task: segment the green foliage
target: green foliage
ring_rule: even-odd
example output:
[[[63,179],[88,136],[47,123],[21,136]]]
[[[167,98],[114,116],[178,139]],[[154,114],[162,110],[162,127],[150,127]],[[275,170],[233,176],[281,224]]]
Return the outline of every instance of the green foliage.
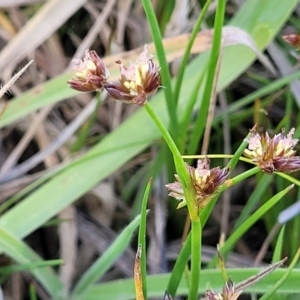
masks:
[[[252,176],[256,184],[232,231],[220,248],[223,254],[228,255],[241,238],[258,220],[263,219],[270,230],[277,221],[279,213],[300,196],[300,192],[291,192],[291,183],[300,186],[299,180],[288,175],[279,173],[262,175],[258,166],[233,176],[222,186],[208,205],[202,211],[195,203],[193,184],[182,156],[186,150],[190,154],[196,154],[206,126],[209,113],[209,106],[215,93],[222,91],[247,69],[255,59],[254,52],[243,44],[222,48],[222,30],[226,11],[225,0],[218,1],[211,50],[198,56],[188,63],[189,54],[197,32],[204,20],[210,1],[205,4],[187,44],[177,78],[171,79],[167,57],[174,49],[164,49],[161,36],[174,9],[175,1],[167,1],[167,6],[157,7],[160,14],[158,21],[150,0],[143,0],[142,4],[150,27],[161,71],[163,88],[146,105],[135,112],[117,128],[106,136],[83,155],[72,160],[38,180],[0,206],[0,251],[19,264],[0,269],[3,278],[12,272],[26,270],[31,273],[53,299],[97,299],[104,294],[106,299],[123,300],[135,298],[133,279],[127,279],[105,283],[97,283],[118,257],[129,245],[135,230],[139,227],[138,245],[142,245],[142,269],[143,293],[149,297],[161,297],[166,289],[172,296],[185,294],[192,300],[205,292],[208,281],[214,290],[220,291],[224,284],[220,270],[213,269],[217,259],[216,255],[206,269],[201,269],[202,231],[220,195],[228,189]],[[129,183],[123,193],[129,198],[136,186],[140,185],[134,211],[141,210],[141,214],[125,227],[116,239],[82,276],[69,293],[52,267],[61,261],[43,261],[36,252],[24,243],[24,238],[43,225],[105,178],[109,176],[161,137],[169,148],[183,189],[191,225],[191,229],[170,273],[150,276],[146,274],[146,228],[147,202],[150,192],[149,178],[161,174],[165,163],[165,145],[158,144],[159,152],[156,163],[147,165]],[[273,261],[279,261],[284,252],[294,258],[287,269],[279,269],[249,288],[246,292],[265,294],[259,299],[274,299],[274,293],[280,300],[292,293],[299,293],[300,270],[295,267],[300,256],[299,248],[300,238],[292,238],[300,232],[300,216],[284,225],[272,246],[274,250]],[[299,2],[295,0],[279,1],[275,6],[273,0],[247,0],[228,23],[250,33],[259,50],[264,49],[276,36]],[[78,94],[65,84],[72,75],[68,72],[40,85],[12,100],[0,119],[0,129],[39,109]],[[260,84],[260,88],[244,97],[231,103],[223,110],[217,113],[211,126],[222,128],[221,122],[227,117],[233,129],[257,112],[252,105],[258,98],[262,98],[261,107],[266,107],[272,103],[272,95],[300,77],[299,71],[270,82],[256,75],[249,76]],[[256,274],[261,269],[239,268],[227,270],[234,283]],[[228,164],[232,175],[247,144],[246,133]],[[95,113],[87,126],[82,128],[73,150],[85,147],[89,130],[96,117]],[[287,92],[286,115],[293,115],[294,100],[292,94]],[[273,127],[284,127],[288,130],[292,125],[291,119],[287,117]],[[35,288],[30,286],[30,299],[37,299]],[[0,174],[0,182],[6,182],[5,176]],[[186,271],[188,280],[181,279]],[[191,257],[190,271],[186,267]],[[298,127],[295,136],[300,136]],[[270,184],[277,187],[270,190]],[[141,180],[139,174],[146,178]]]

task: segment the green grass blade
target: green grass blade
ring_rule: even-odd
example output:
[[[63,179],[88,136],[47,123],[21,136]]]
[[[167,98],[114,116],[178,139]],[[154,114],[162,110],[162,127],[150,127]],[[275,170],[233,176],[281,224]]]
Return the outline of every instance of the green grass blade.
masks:
[[[6,230],[0,226],[0,252],[4,253],[20,264],[26,264],[43,263],[41,258],[29,247],[22,241]],[[52,270],[48,267],[41,268],[36,268],[29,270],[33,275],[43,286],[50,295],[52,299],[63,299],[65,295],[64,287],[63,287],[62,283]]]
[[[284,240],[285,224],[284,224],[281,229],[276,243],[273,255],[272,260],[273,263],[281,260],[282,256],[283,244]]]
[[[240,237],[256,222],[269,210],[287,194],[293,187],[293,185],[291,185],[279,193],[278,193],[272,197],[263,205],[257,210],[238,228],[232,233],[221,248],[220,251],[223,255],[227,254],[234,246],[237,242]],[[211,261],[209,264],[211,266],[215,264],[217,259],[216,255]]]
[[[86,295],[86,299],[93,300],[99,300],[99,295],[105,295],[106,299],[123,300],[130,300],[135,299],[135,295],[133,287],[134,284],[132,279],[125,279],[96,285],[91,288]],[[202,270],[199,287],[199,295],[204,293],[207,288],[208,282],[214,291],[221,291],[224,285],[224,282],[220,270],[216,269],[211,269],[209,270]],[[148,297],[162,298],[164,294],[167,283],[170,277],[170,274],[162,274],[158,275],[148,275]],[[264,293],[268,291],[271,286],[285,274],[286,269],[282,268],[276,270],[260,281],[251,286],[245,290],[245,293]],[[281,285],[277,292],[287,295],[294,293],[299,293],[300,269],[293,269],[290,274],[288,282],[286,281]],[[240,268],[238,269],[228,269],[228,274],[233,281],[234,282],[239,282],[264,270],[259,268]],[[188,287],[185,280],[181,280],[178,290],[177,295],[187,295],[188,291]]]
[[[93,284],[103,276],[103,275],[109,268],[128,246],[131,240],[132,235],[140,223],[140,216],[137,216],[120,234],[116,239],[104,253],[86,272],[80,279],[76,285],[72,294],[72,298],[76,299],[78,297],[81,299],[86,292],[91,286]]]
[[[224,21],[225,5],[225,0],[219,0],[216,12],[215,18],[213,39],[211,53],[209,62],[207,70],[207,74],[205,86],[199,112],[196,119],[194,129],[191,135],[191,139],[188,148],[188,153],[191,154],[195,153],[199,144],[199,141],[202,136],[206,124],[206,120],[213,90],[214,81],[216,74],[217,67],[220,53],[220,49],[222,34],[222,29]]]
[[[63,260],[59,259],[57,260],[51,260],[35,262],[28,263],[23,264],[11,265],[3,267],[0,267],[0,275],[8,275],[15,272],[28,271],[38,268],[54,266],[62,265],[64,263]]]
[[[300,256],[300,248],[299,248],[289,267],[288,268],[281,278],[274,284],[273,285],[263,296],[258,299],[260,300],[262,300],[273,299],[271,298],[279,288],[288,278],[292,270],[298,261]]]
[[[180,126],[180,150],[184,152],[186,145],[187,144],[189,135],[188,136],[188,131],[193,113],[194,107],[198,97],[199,90],[204,80],[205,76],[205,69],[203,72],[199,74],[199,78],[193,90],[193,92],[187,104],[187,106],[183,112],[181,121]]]
[[[255,100],[263,97],[273,93],[281,89],[288,84],[295,80],[300,78],[300,71],[293,73],[282,78],[280,78],[269,84],[244,97],[233,103],[229,105],[226,111],[223,111],[216,115],[214,122],[220,122],[224,116],[226,116],[235,113],[242,108],[254,102]]]
[[[237,220],[234,226],[234,230],[241,226],[245,221],[252,213],[256,205],[260,200],[262,196],[263,196],[273,179],[273,177],[267,174],[263,174],[262,178],[260,180],[251,194],[247,202]]]
[[[191,249],[191,233],[189,233],[182,247],[174,265],[169,280],[167,287],[167,291],[173,298],[175,295],[179,285],[186,266],[188,261],[190,257]]]
[[[198,32],[201,27],[202,24],[208,9],[211,2],[211,0],[207,0],[205,4],[201,10],[201,12],[199,16],[196,21],[191,34],[183,56],[182,59],[178,72],[176,79],[176,82],[174,92],[174,100],[177,104],[178,100],[181,86],[185,70],[188,63],[189,58],[191,49]]]
[[[38,300],[36,292],[36,290],[35,286],[31,283],[29,287],[30,300]]]
[[[152,182],[152,179],[150,179],[147,185],[144,195],[142,203],[141,214],[141,219],[139,228],[138,239],[138,248],[140,245],[142,250],[141,253],[141,274],[143,286],[143,294],[145,299],[147,299],[147,283],[146,278],[147,276],[146,271],[147,267],[146,256],[146,235],[147,215],[147,204],[149,196],[151,186]]]

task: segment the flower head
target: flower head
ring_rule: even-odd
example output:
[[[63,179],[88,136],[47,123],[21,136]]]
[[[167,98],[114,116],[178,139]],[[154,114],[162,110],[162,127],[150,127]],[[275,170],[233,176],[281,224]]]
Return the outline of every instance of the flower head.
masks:
[[[297,48],[298,50],[300,47],[300,35],[296,34],[292,34],[288,35],[282,36],[283,40],[287,43]]]
[[[74,72],[74,76],[71,80],[67,81],[71,88],[82,92],[101,91],[103,90],[103,86],[106,82],[109,76],[109,72],[104,63],[100,58],[95,51],[90,51],[86,50],[83,61],[78,59],[73,61],[74,65],[72,69]]]
[[[205,296],[205,300],[237,300],[240,295],[241,295],[242,291],[242,290],[235,292],[235,289],[232,281],[229,279],[223,288],[222,293],[214,293],[214,292],[210,290],[206,291]]]
[[[284,130],[280,133],[271,138],[270,137],[267,132],[261,135],[259,135],[254,129],[251,133],[251,135],[248,141],[248,149],[244,150],[244,155],[249,158],[255,163],[256,163],[261,170],[267,173],[273,173],[274,171],[285,172],[292,172],[296,171],[300,169],[300,156],[294,156],[296,152],[293,148],[294,148],[298,141],[298,139],[292,139],[295,130],[293,127],[287,135],[284,135]]]
[[[120,65],[121,78],[116,82],[112,82],[105,84],[105,88],[108,94],[113,98],[117,100],[120,100],[126,103],[134,103],[140,105],[142,105],[146,103],[148,97],[156,92],[161,82],[160,74],[160,69],[153,61],[153,56],[148,54],[148,50],[146,46],[145,46],[144,50],[136,60],[135,63],[132,63],[127,67],[124,66],[121,61],[116,62]]]
[[[202,160],[200,159],[198,160],[197,169],[187,165],[188,170],[196,196],[196,205],[201,208],[205,207],[210,200],[214,197],[217,192],[218,187],[220,187],[226,180],[229,174],[229,168],[223,168],[217,167],[210,169],[210,160],[206,157]],[[174,175],[177,181],[173,183],[167,184],[166,186],[170,191],[169,195],[177,199],[181,200],[185,200],[183,189],[179,179],[178,175]],[[183,205],[179,205],[180,208]]]

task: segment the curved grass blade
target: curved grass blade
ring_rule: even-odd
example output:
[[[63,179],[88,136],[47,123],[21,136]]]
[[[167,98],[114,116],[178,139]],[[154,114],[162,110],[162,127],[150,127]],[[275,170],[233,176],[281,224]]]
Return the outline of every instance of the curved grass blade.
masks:
[[[272,259],[272,262],[279,261],[282,255],[283,243],[284,240],[285,224],[284,224],[281,229],[276,243]]]
[[[40,257],[29,247],[22,241],[6,230],[0,226],[0,252],[4,253],[20,264],[24,264],[43,263]],[[55,274],[53,270],[48,267],[46,268],[31,269],[30,272],[43,286],[50,295],[52,299],[61,300],[65,297],[65,293],[64,288],[62,283],[59,279]]]
[[[54,266],[62,265],[64,263],[63,260],[59,259],[55,260],[51,260],[35,262],[28,263],[23,264],[11,265],[3,267],[0,267],[0,275],[8,275],[15,272],[28,271],[38,268]]]
[[[194,154],[197,148],[204,129],[206,124],[206,119],[209,107],[210,102],[213,92],[214,81],[216,74],[217,67],[219,59],[222,35],[222,29],[224,21],[225,5],[225,0],[219,0],[218,3],[214,24],[214,30],[212,47],[208,66],[207,71],[206,81],[199,112],[196,119],[194,129],[191,135],[190,142],[188,146],[188,154]]]
[[[272,197],[263,205],[256,211],[238,228],[234,231],[222,246],[219,251],[224,255],[228,253],[234,246],[240,237],[258,220],[270,209],[279,201],[292,189],[294,185],[290,185],[285,189]],[[216,255],[211,261],[208,266],[211,266],[215,264],[217,259]]]
[[[285,271],[286,271],[280,279],[274,284],[273,285],[263,296],[258,299],[261,300],[273,299],[271,298],[279,288],[288,278],[292,270],[298,261],[300,256],[300,247],[299,247],[297,252],[292,261],[290,265]]]
[[[197,34],[201,26],[206,15],[208,9],[211,2],[211,0],[207,0],[204,5],[199,16],[196,21],[191,34],[183,56],[182,59],[178,72],[176,80],[176,82],[174,90],[174,100],[176,104],[177,104],[180,92],[180,90],[185,70],[188,63],[188,61],[190,54],[191,49],[194,42]]]
[[[115,261],[126,248],[130,242],[133,234],[136,229],[140,223],[141,216],[137,216],[121,233],[116,239],[98,260],[85,272],[76,285],[72,294],[72,298],[76,299],[76,297],[83,299],[84,295],[91,286],[98,280],[99,280],[108,269]]]

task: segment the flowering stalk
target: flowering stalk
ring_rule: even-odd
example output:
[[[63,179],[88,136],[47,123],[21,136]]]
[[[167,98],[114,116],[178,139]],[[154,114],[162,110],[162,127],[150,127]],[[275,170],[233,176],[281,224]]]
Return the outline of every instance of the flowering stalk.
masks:
[[[157,126],[161,133],[164,139],[168,145],[174,157],[175,164],[179,179],[182,184],[183,191],[191,220],[195,220],[199,219],[198,213],[198,209],[195,204],[195,194],[192,192],[194,191],[190,177],[188,171],[179,151],[171,136],[166,128],[159,118],[156,115],[148,103],[147,102],[144,106],[147,112]]]
[[[191,275],[192,279],[190,288],[189,299],[197,299],[198,290],[201,266],[201,235],[202,231],[201,226],[199,215],[198,208],[195,204],[195,194],[193,186],[185,164],[178,149],[168,131],[164,125],[161,121],[156,115],[148,103],[147,102],[144,106],[149,115],[160,130],[162,135],[164,139],[168,145],[173,155],[176,168],[183,190],[191,221]]]
[[[164,47],[162,41],[161,29],[158,23],[155,11],[152,4],[152,0],[143,0],[141,1],[151,30],[152,38],[154,42],[161,71],[162,82],[165,89],[164,88],[165,99],[171,124],[170,131],[173,138],[176,138],[176,134],[178,133],[178,122],[176,110],[176,103],[174,100],[172,89],[170,72],[169,71],[169,66],[167,61],[165,52]]]

